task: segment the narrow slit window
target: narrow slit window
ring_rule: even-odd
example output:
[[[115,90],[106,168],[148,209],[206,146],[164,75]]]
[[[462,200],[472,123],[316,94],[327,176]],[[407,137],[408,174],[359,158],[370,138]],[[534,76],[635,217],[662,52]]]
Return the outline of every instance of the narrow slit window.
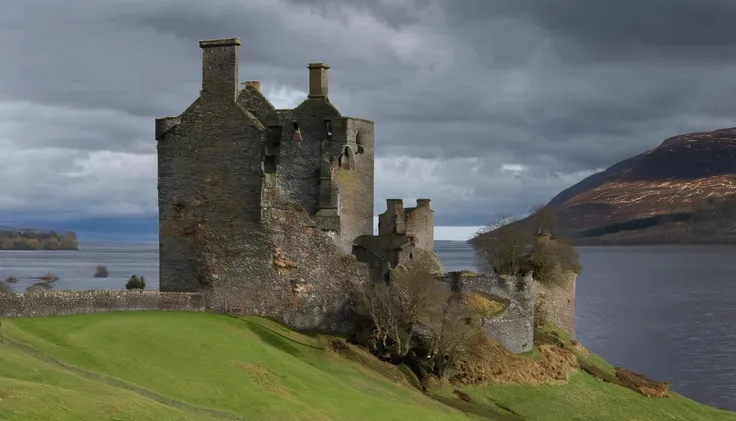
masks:
[[[300,130],[299,125],[296,121],[293,122],[293,126],[294,134],[293,139],[295,143],[298,143],[302,141],[302,135]]]
[[[329,140],[333,139],[332,138],[332,130],[331,121],[329,120],[325,120],[324,123],[326,138]]]

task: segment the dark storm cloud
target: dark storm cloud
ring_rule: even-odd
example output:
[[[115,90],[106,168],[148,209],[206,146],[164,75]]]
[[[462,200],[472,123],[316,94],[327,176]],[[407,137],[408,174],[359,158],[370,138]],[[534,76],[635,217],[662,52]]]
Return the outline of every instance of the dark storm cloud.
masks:
[[[585,1],[503,0],[247,0],[110,0],[4,0],[0,17],[0,51],[8,58],[0,68],[0,147],[22,160],[36,155],[65,176],[31,182],[17,174],[20,169],[4,168],[4,177],[16,177],[12,189],[0,187],[0,203],[18,210],[43,194],[48,207],[64,183],[77,186],[74,203],[94,202],[101,213],[107,211],[96,189],[118,178],[116,206],[130,214],[155,204],[154,160],[153,117],[179,114],[196,97],[200,84],[200,39],[241,37],[241,80],[262,80],[264,91],[281,106],[292,106],[306,95],[308,62],[325,61],[331,64],[330,99],[347,115],[375,119],[377,139],[377,212],[383,210],[385,196],[433,196],[439,224],[480,224],[485,216],[508,210],[522,212],[594,171],[653,147],[671,135],[736,125],[736,29],[731,20],[736,14],[736,2],[708,0]],[[58,148],[66,165],[54,160],[50,148]],[[138,169],[134,177],[126,166]]]
[[[512,18],[548,32],[553,43],[561,48],[560,53],[570,53],[565,58],[578,60],[582,63],[613,60],[660,61],[681,60],[687,62],[709,61],[730,63],[734,61],[733,51],[736,46],[736,27],[732,24],[736,9],[736,3],[729,0],[632,0],[610,1],[561,0],[549,1],[525,0],[466,0],[453,3],[448,9],[450,21],[459,25],[478,24],[482,25],[499,18]]]

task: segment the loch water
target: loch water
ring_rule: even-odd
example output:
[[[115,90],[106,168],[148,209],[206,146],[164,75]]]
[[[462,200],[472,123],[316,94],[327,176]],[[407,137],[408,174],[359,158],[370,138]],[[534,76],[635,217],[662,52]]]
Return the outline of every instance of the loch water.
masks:
[[[699,402],[730,410],[736,410],[736,246],[633,246],[629,247],[579,247],[583,269],[577,283],[576,316],[576,337],[581,343],[613,364],[641,372],[655,379],[669,382],[673,390]],[[49,271],[59,277],[54,289],[123,289],[126,281],[133,274],[145,276],[147,289],[158,289],[158,244],[132,244],[80,244],[80,251],[0,251],[0,280],[13,276],[21,280],[12,286],[19,292]],[[466,243],[437,241],[436,248],[447,270],[475,269],[475,257]],[[109,271],[109,278],[93,278],[97,264],[105,264]]]

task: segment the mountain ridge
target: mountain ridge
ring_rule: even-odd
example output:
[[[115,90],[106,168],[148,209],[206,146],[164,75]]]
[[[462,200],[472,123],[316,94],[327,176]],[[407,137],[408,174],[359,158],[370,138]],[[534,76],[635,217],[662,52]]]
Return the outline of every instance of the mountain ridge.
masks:
[[[736,242],[736,224],[730,221],[736,214],[736,126],[707,132],[696,132],[669,137],[654,148],[616,163],[605,170],[592,175],[556,195],[547,205],[555,209],[557,230],[580,244],[716,244]]]

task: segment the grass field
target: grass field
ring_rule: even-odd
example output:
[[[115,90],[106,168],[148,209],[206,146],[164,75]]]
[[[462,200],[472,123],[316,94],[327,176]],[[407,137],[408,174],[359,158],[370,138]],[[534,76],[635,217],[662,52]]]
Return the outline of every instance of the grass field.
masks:
[[[736,415],[696,404],[678,395],[668,399],[648,399],[621,387],[601,382],[583,373],[575,373],[568,384],[536,387],[497,385],[463,389],[474,399],[475,404],[465,405],[446,387],[435,390],[435,400],[402,382],[394,381],[365,366],[348,360],[325,348],[324,338],[296,333],[274,322],[259,318],[238,318],[205,313],[161,312],[120,312],[41,318],[3,319],[0,333],[12,341],[0,345],[0,420],[211,420],[220,419],[275,420],[474,420],[490,418],[463,412],[457,408],[506,420],[520,418],[492,416],[503,406],[527,420],[736,420]],[[24,344],[43,353],[30,351],[19,344]]]

